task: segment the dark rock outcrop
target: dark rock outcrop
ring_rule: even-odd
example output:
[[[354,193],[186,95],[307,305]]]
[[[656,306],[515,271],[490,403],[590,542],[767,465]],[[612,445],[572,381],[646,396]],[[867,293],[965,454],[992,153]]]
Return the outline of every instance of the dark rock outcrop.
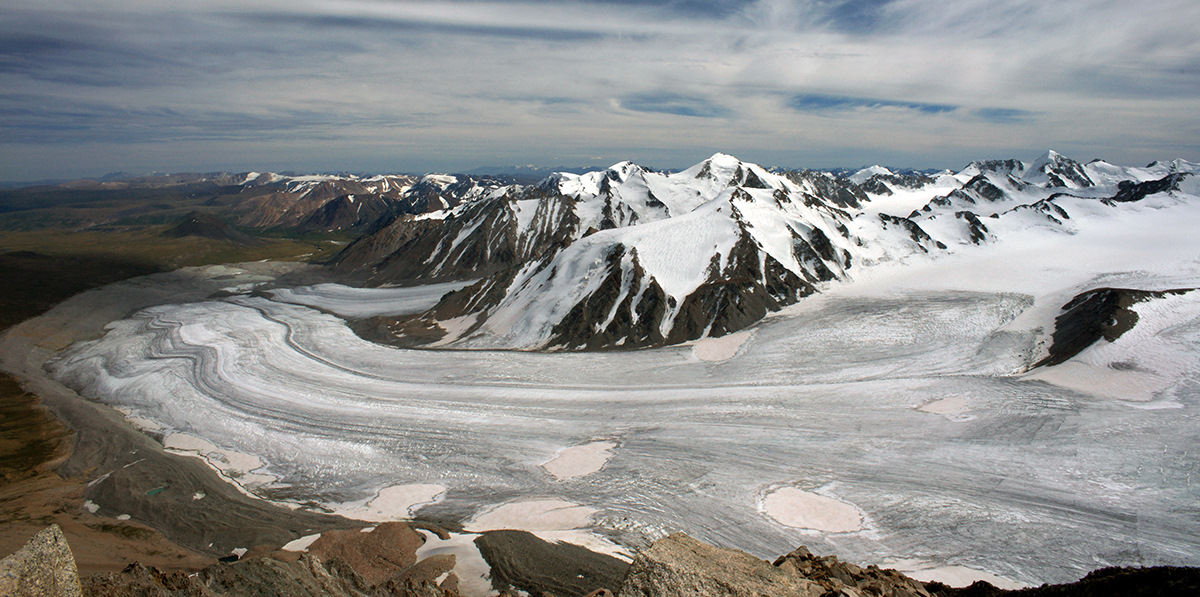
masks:
[[[857,208],[869,200],[862,188],[845,179],[832,177],[822,172],[807,170],[789,171],[782,174],[793,182],[803,185],[807,183],[815,190],[815,194],[841,207],[850,207]]]
[[[1057,585],[1047,585],[1017,590],[1003,590],[980,580],[965,588],[956,588],[937,583],[927,583],[926,587],[934,597],[1151,597],[1185,595],[1200,595],[1200,568],[1164,567],[1132,568],[1109,567],[1091,572],[1079,581]]]
[[[512,530],[486,532],[474,541],[490,567],[493,588],[500,591],[519,590],[534,597],[567,596],[580,596],[602,590],[610,591],[619,587],[629,568],[628,564],[616,558],[591,551],[579,546],[565,543],[549,543],[528,532]]]
[[[1031,368],[1061,364],[1078,354],[1102,338],[1111,343],[1136,325],[1139,315],[1129,307],[1137,303],[1169,295],[1180,295],[1195,289],[1179,289],[1164,291],[1150,291],[1127,289],[1101,288],[1079,294],[1062,307],[1062,313],[1057,317],[1048,356],[1034,364]]]
[[[451,572],[455,564],[453,555],[436,555],[417,561],[416,550],[424,541],[423,537],[405,523],[383,523],[370,533],[353,530],[327,532],[303,554],[288,552],[260,553],[232,563],[218,563],[191,575],[178,571],[164,571],[134,563],[121,572],[94,576],[83,581],[83,595],[98,597],[142,596],[171,597],[457,597],[457,579]],[[448,577],[439,584],[436,580],[448,573]]]
[[[981,244],[988,239],[988,229],[979,219],[975,213],[968,211],[960,211],[955,213],[955,217],[964,221],[967,226],[970,241],[975,244]]]
[[[1160,193],[1177,190],[1180,182],[1190,174],[1177,172],[1168,175],[1161,179],[1136,183],[1132,181],[1121,181],[1118,185],[1118,192],[1110,199],[1114,202],[1121,203],[1139,201],[1150,195]]]

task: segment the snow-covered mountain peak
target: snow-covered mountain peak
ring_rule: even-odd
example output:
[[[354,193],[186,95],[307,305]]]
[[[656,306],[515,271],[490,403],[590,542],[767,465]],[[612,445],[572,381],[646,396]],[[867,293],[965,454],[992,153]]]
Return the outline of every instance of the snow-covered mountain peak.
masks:
[[[1009,174],[1020,177],[1027,169],[1027,164],[1019,160],[1013,159],[995,159],[993,160],[981,160],[973,161],[955,175],[961,182],[965,182],[983,173],[990,172],[1002,174]]]
[[[584,174],[555,173],[533,186],[498,186],[495,180],[425,178],[404,195],[411,199],[423,185],[431,190],[425,216],[403,218],[349,246],[338,259],[337,267],[374,284],[440,279],[475,279],[480,281],[452,294],[425,315],[424,325],[454,331],[441,345],[465,348],[599,348],[652,346],[729,333],[745,327],[770,312],[879,263],[918,260],[978,244],[992,244],[1028,227],[1070,233],[1078,220],[1151,197],[1198,194],[1196,177],[1171,170],[1198,170],[1188,162],[1159,163],[1146,168],[1123,168],[1099,161],[1084,166],[1054,151],[1029,164],[1010,159],[973,162],[958,174],[897,173],[880,165],[858,171],[871,176],[862,182],[804,170],[775,173],[722,152],[674,175],[653,171],[627,161]]]
[[[1075,189],[1089,187],[1095,184],[1088,176],[1083,167],[1077,162],[1053,150],[1049,150],[1028,167],[1022,176],[1025,181],[1042,186]]]
[[[644,168],[630,161],[623,161],[609,167],[605,172],[606,176],[611,180],[619,182],[623,182],[632,175],[645,172]]]
[[[889,169],[879,165],[874,165],[869,167],[861,169],[848,177],[853,182],[860,185],[862,184],[875,175],[891,175],[894,173]]]

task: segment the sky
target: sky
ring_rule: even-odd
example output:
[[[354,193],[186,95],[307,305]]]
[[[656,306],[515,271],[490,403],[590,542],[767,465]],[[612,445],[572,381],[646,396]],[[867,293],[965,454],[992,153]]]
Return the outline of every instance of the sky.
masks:
[[[396,172],[465,171],[482,166],[529,164],[544,167],[605,166],[625,159],[656,168],[684,168],[720,151],[768,166],[817,168],[868,165],[959,168],[975,158],[1032,158],[1052,148],[1081,161],[1097,158],[1134,166],[1158,159],[1200,160],[1200,6],[1196,0],[756,0],[408,1],[383,0],[6,0],[0,6],[0,181],[98,176],[115,170],[133,173],[229,170]]]

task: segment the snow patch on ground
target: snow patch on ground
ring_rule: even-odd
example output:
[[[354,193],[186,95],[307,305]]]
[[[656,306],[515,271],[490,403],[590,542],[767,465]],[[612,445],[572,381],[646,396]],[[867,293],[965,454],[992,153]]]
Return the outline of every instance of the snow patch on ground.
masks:
[[[591,518],[597,509],[558,499],[536,499],[506,503],[482,512],[463,525],[472,532],[479,532],[493,530],[516,529],[531,531],[559,531],[585,528],[591,526]]]
[[[453,571],[460,581],[460,593],[470,597],[495,595],[499,592],[492,589],[490,578],[490,567],[473,541],[481,535],[469,533],[451,533],[447,539],[442,539],[437,535],[427,530],[417,529],[425,538],[425,543],[417,549],[416,556],[419,561],[431,556],[442,555],[454,555],[456,564]]]
[[[692,346],[694,356],[701,361],[716,362],[726,361],[733,358],[754,333],[750,331],[742,331],[715,338],[710,337],[695,341]]]
[[[310,546],[318,539],[321,537],[321,533],[316,533],[301,537],[286,544],[281,547],[282,550],[300,552],[307,551]]]
[[[862,530],[864,518],[860,510],[853,505],[828,497],[796,488],[784,486],[770,491],[762,499],[759,507],[762,512],[779,523],[789,527],[819,531],[829,533],[847,533]]]
[[[371,522],[382,522],[411,519],[414,514],[420,507],[434,503],[446,492],[446,487],[434,484],[409,484],[384,487],[374,497],[362,502],[337,505],[334,510],[344,517]]]
[[[612,451],[617,447],[616,442],[606,440],[565,448],[556,453],[554,457],[541,465],[549,474],[560,480],[571,479],[588,475],[601,470],[613,455]]]
[[[478,320],[479,314],[469,314],[459,317],[438,321],[436,324],[444,330],[445,336],[439,340],[428,345],[432,348],[445,346],[454,342],[462,337]]]
[[[938,566],[930,563],[918,560],[892,560],[884,563],[884,567],[894,569],[910,577],[922,582],[940,582],[949,586],[961,588],[966,587],[977,581],[981,580],[999,588],[1007,590],[1016,590],[1028,587],[1029,585],[1014,581],[989,572],[959,565]]]

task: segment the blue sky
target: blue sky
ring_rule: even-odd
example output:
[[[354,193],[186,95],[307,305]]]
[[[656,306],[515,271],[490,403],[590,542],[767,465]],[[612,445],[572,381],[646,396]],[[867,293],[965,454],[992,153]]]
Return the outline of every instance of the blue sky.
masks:
[[[0,180],[93,176],[112,171],[298,170],[303,171],[453,171],[491,165],[605,165],[627,159],[659,168],[684,167],[720,150],[766,165],[817,167],[879,163],[903,167],[958,167],[975,158],[1032,157],[1051,147],[1083,161],[1098,157],[1129,165],[1179,157],[1200,162],[1200,1],[1164,0],[1142,3],[1107,0],[847,0],[494,2],[353,0],[55,0],[6,0],[0,8]]]

